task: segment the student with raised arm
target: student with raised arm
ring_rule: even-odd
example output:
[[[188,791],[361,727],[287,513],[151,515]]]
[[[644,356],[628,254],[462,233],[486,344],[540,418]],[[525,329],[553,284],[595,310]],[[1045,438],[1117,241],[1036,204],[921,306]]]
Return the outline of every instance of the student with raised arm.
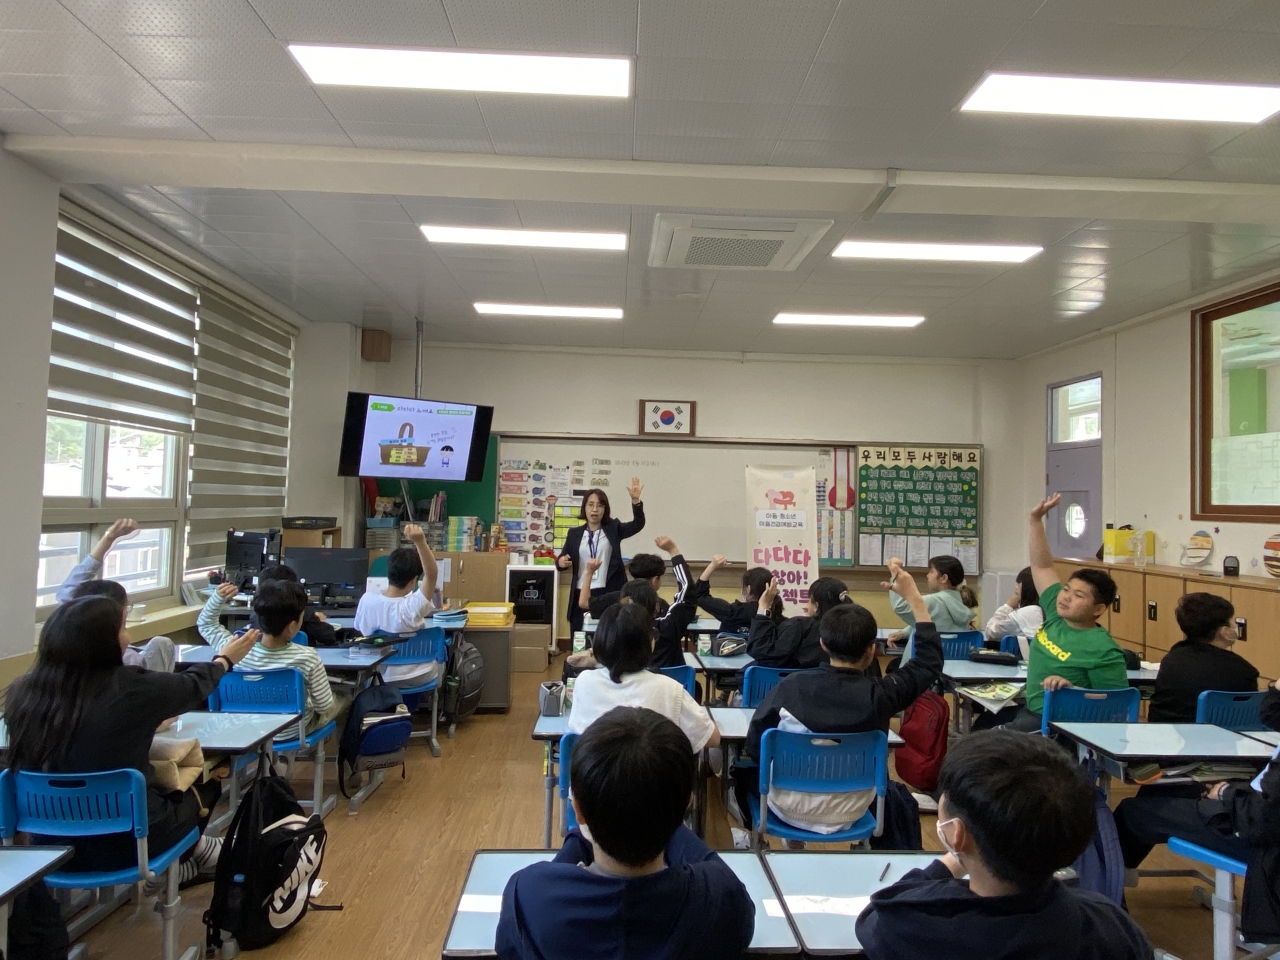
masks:
[[[696,600],[698,606],[720,622],[721,632],[740,633],[748,631],[759,608],[759,601],[773,576],[766,567],[752,567],[743,573],[740,599],[727,601],[710,595],[709,583],[714,573],[725,566],[728,561],[723,555],[716,555],[699,577],[699,590]],[[782,600],[775,594],[768,616],[776,624],[780,624],[784,618]]]
[[[1030,643],[1027,668],[1026,703],[1004,727],[1029,733],[1040,730],[1045,691],[1074,686],[1096,689],[1123,689],[1128,685],[1124,654],[1106,629],[1098,624],[1116,595],[1116,584],[1106,572],[1087,568],[1076,570],[1064,586],[1055,569],[1043,523],[1045,515],[1061,501],[1059,493],[1040,502],[1030,513],[1029,543],[1030,567],[1045,620]]]
[[[434,610],[433,599],[436,587],[438,565],[420,525],[411,523],[404,526],[403,533],[413,546],[396,548],[388,557],[388,588],[381,594],[366,592],[359,601],[354,620],[354,628],[363,635],[379,632],[393,634],[412,634],[424,628],[427,616]],[[379,667],[383,681],[398,687],[411,688],[428,683],[442,672],[443,663],[431,663]]]
[[[779,587],[776,580],[771,580],[759,598],[756,614],[751,623],[745,652],[759,665],[781,668],[810,668],[827,661],[828,656],[821,646],[819,626],[825,614],[839,605],[851,603],[844,581],[831,577],[820,577],[810,585],[804,615],[774,620],[774,606],[778,598]]]

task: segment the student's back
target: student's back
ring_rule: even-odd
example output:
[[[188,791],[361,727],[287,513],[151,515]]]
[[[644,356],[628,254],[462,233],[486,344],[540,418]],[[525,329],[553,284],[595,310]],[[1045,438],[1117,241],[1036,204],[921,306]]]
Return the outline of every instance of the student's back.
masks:
[[[1205,593],[1191,593],[1180,597],[1175,615],[1186,637],[1174,646],[1162,660],[1150,704],[1148,719],[1152,722],[1195,722],[1199,695],[1206,690],[1249,692],[1256,691],[1259,672],[1253,665],[1230,649],[1237,638],[1232,604],[1224,598]]]

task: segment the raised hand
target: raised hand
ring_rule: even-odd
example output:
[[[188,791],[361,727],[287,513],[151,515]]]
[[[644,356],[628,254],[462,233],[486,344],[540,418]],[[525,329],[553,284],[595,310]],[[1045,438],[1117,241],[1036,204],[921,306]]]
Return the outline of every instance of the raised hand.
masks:
[[[226,657],[234,664],[238,664],[261,638],[261,631],[257,629],[249,629],[243,634],[235,637],[226,643],[218,653]]]
[[[239,589],[238,585],[232,582],[223,582],[217,586],[215,593],[224,603],[230,601],[239,593]]]
[[[1058,505],[1061,499],[1061,493],[1056,493],[1051,496],[1041,501],[1037,506],[1032,509],[1030,516],[1032,521],[1042,521],[1046,514],[1052,509]]]
[[[670,537],[660,536],[655,538],[655,545],[660,549],[670,554],[674,554],[679,551],[674,541]]]
[[[638,477],[632,477],[629,485],[627,489],[633,504],[637,503],[640,501],[643,488]]]

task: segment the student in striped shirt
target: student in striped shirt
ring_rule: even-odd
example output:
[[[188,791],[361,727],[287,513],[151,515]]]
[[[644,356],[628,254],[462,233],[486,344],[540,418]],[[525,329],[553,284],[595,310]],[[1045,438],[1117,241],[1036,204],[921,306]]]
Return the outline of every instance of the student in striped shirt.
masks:
[[[345,692],[335,695],[318,655],[313,648],[291,641],[301,628],[307,604],[307,594],[300,584],[287,581],[265,581],[258,586],[252,606],[261,627],[261,636],[241,662],[240,668],[250,671],[294,667],[302,672],[307,687],[306,730],[310,732],[338,716],[348,704]],[[201,611],[197,624],[200,635],[218,651],[235,636],[220,622],[220,615],[227,601],[235,595],[237,586],[229,583],[220,585]],[[276,737],[285,740],[294,739],[297,733],[291,728]]]

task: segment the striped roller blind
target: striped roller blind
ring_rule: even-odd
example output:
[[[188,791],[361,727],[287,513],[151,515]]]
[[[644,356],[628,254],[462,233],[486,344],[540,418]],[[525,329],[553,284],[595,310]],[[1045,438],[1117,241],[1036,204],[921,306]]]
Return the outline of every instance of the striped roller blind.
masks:
[[[202,288],[200,296],[193,442],[189,489],[187,570],[223,564],[227,529],[263,530],[280,526],[285,500],[293,352],[293,337],[284,327]]]
[[[176,433],[189,433],[193,420],[197,289],[69,220],[60,220],[58,229],[48,400],[49,412]]]

